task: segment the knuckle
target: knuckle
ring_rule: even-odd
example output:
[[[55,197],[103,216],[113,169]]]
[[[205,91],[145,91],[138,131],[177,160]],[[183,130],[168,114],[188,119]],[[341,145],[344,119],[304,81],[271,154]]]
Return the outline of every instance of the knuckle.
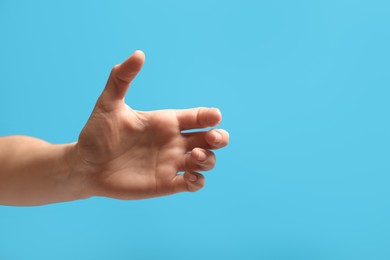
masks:
[[[198,125],[202,128],[205,127],[207,127],[207,118],[205,118],[204,113],[206,109],[205,107],[199,107],[198,109],[197,107],[196,117]]]
[[[119,68],[120,64],[117,64],[113,66],[111,70],[111,74],[114,75],[116,74]]]
[[[121,72],[120,74],[120,65],[122,64],[117,64],[112,67],[110,77],[114,84],[128,84],[129,82],[129,81],[125,76],[124,78]]]

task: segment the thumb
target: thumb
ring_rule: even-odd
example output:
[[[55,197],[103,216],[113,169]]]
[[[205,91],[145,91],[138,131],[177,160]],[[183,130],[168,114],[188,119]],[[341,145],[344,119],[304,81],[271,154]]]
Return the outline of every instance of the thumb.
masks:
[[[103,92],[103,95],[112,100],[123,100],[132,80],[133,80],[141,69],[145,60],[145,56],[143,52],[139,50],[137,50],[126,60],[122,63],[114,66],[112,70],[105,88]]]

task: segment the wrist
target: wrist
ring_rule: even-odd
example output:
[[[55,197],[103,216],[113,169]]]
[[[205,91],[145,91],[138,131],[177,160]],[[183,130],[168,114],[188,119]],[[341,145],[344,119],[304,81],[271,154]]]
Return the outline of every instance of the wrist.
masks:
[[[70,193],[73,198],[71,200],[85,199],[89,198],[93,196],[91,185],[91,170],[87,163],[82,160],[78,151],[78,143],[77,142],[73,143],[67,144],[64,147],[64,161],[68,169],[68,173],[66,179],[67,184]]]

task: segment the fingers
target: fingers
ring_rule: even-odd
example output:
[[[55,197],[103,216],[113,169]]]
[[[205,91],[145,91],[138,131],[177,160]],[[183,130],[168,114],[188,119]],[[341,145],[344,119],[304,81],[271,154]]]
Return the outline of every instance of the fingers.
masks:
[[[183,174],[177,175],[176,176],[174,180],[174,191],[175,193],[182,192],[194,192],[199,190],[204,187],[205,181],[205,179],[203,175],[197,172],[191,171],[187,171]]]
[[[141,69],[143,65],[145,58],[145,54],[141,51],[135,51],[129,58],[122,63],[114,66],[112,70],[104,91],[102,95],[103,96],[112,100],[123,100],[132,80],[133,80]]]
[[[198,128],[202,128],[214,126],[218,125],[221,122],[222,118],[221,112],[216,108],[192,108],[194,109],[175,110],[179,124],[180,130],[186,130]]]
[[[216,162],[216,158],[213,152],[203,149],[199,148],[195,148],[189,153],[185,154],[181,163],[181,165],[179,165],[179,171],[206,171],[210,170],[214,168]]]
[[[222,129],[212,129],[212,130],[205,132],[199,132],[183,133],[182,135],[186,140],[186,147],[188,151],[190,151],[196,147],[200,147],[201,148],[210,150],[211,149],[213,150],[222,148],[228,145],[229,141],[229,133],[226,131]]]
[[[181,164],[179,167],[179,171],[184,171],[184,174],[178,174],[174,179],[174,192],[195,192],[204,187],[205,179],[203,175],[197,171],[206,171],[210,170],[215,167],[216,159],[214,153],[210,151],[200,148],[196,148],[191,151],[191,153],[185,154]]]
[[[186,173],[176,175],[173,181],[174,189],[174,193],[187,191],[192,192],[197,191],[203,187],[205,182],[204,176],[197,171],[208,171],[215,167],[216,159],[214,153],[207,149],[216,149],[221,148],[227,145],[229,141],[229,134],[227,131],[220,129],[214,129],[206,132],[200,132],[186,133],[182,134],[187,140],[187,149],[192,152],[185,154],[181,163],[179,166],[179,171],[183,171]]]

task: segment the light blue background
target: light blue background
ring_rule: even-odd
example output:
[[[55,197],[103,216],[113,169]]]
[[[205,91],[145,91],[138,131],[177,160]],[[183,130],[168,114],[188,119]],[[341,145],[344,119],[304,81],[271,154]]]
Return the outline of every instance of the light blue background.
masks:
[[[118,259],[390,259],[390,2],[385,0],[211,1],[8,1],[0,0],[0,135],[21,134],[34,136],[56,143],[75,141],[105,83],[112,66],[122,61],[136,49],[143,49],[147,56],[146,65],[127,95],[127,102],[136,109],[145,110],[207,106],[220,107],[224,116],[222,127],[231,132],[231,145],[218,153],[218,163],[216,169],[207,174],[207,185],[201,192],[141,201],[119,201],[101,198],[37,207],[0,207],[0,259]]]

